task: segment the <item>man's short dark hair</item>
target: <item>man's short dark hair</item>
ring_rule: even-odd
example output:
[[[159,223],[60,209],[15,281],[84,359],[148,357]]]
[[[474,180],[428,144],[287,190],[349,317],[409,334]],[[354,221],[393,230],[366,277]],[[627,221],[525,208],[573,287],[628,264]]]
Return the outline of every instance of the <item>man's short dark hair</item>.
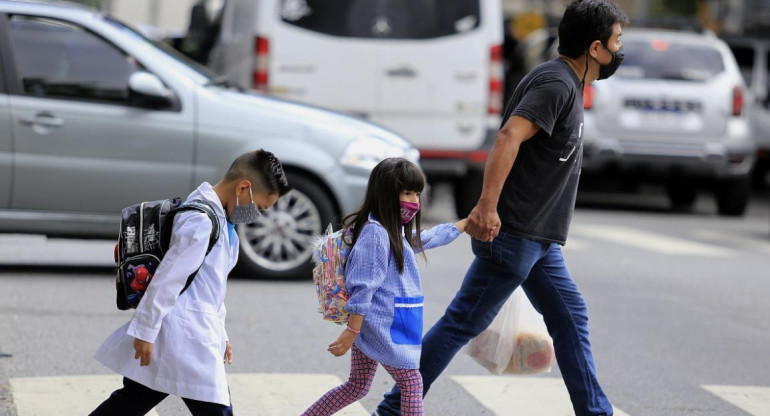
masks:
[[[247,179],[251,181],[256,191],[271,194],[277,193],[282,196],[289,192],[291,189],[282,166],[277,157],[271,152],[260,149],[256,151],[246,153],[236,158],[228,170],[225,176],[225,180],[230,181],[242,179]]]
[[[590,44],[596,40],[600,40],[605,47],[613,33],[613,27],[617,22],[625,26],[629,21],[627,15],[617,6],[609,0],[573,0],[566,10],[558,28],[559,44],[558,53],[571,58],[577,58],[583,55]]]

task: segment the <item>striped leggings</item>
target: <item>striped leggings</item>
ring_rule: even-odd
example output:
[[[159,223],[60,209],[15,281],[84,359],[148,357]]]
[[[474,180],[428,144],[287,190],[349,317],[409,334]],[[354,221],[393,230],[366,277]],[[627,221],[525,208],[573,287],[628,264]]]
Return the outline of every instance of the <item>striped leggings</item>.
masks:
[[[347,382],[329,391],[305,411],[301,416],[321,416],[332,415],[352,403],[361,399],[368,393],[377,368],[378,363],[365,355],[355,346],[352,345],[350,378]],[[421,374],[418,369],[403,369],[382,365],[393,378],[401,391],[401,416],[423,416],[423,386]]]

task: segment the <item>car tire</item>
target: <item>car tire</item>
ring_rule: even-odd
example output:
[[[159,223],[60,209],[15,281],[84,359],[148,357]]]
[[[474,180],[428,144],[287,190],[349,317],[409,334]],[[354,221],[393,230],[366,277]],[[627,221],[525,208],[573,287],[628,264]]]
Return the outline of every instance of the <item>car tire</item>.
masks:
[[[477,203],[483,187],[483,180],[484,172],[480,169],[470,168],[464,177],[456,179],[454,183],[454,192],[455,211],[458,218],[466,218]]]
[[[268,210],[253,224],[238,225],[237,230],[240,241],[240,249],[237,275],[251,278],[286,279],[309,279],[312,275],[312,243],[328,224],[338,218],[330,193],[309,177],[287,171],[287,178],[293,190],[279,199],[275,206]]]
[[[749,178],[733,178],[718,183],[715,192],[715,196],[719,214],[723,216],[742,216],[747,208],[750,197],[751,184]]]
[[[686,212],[691,211],[696,200],[698,192],[694,184],[684,180],[671,180],[666,186],[666,192],[672,207],[673,211]]]

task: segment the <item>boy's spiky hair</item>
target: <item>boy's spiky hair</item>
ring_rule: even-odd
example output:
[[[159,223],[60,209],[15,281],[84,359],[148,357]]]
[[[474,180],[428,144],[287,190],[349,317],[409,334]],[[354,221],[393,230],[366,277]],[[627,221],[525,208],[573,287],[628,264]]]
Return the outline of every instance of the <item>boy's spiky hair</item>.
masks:
[[[249,179],[255,187],[255,190],[270,194],[277,193],[282,196],[289,192],[291,189],[282,166],[277,157],[271,152],[260,149],[255,151],[246,153],[235,159],[225,175],[225,181],[231,181],[242,179]]]

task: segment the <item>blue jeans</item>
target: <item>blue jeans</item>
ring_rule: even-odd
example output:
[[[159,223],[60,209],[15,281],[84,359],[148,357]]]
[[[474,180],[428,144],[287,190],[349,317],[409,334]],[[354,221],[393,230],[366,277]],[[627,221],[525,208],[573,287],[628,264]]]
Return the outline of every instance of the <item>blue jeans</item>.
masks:
[[[146,414],[168,396],[168,394],[151,389],[130,379],[123,377],[123,383],[124,387],[112,393],[110,397],[88,416],[140,416]],[[205,402],[184,398],[182,399],[193,416],[233,416],[232,405],[226,406],[216,403]]]
[[[457,353],[466,343],[486,329],[513,291],[520,285],[534,306],[543,316],[554,344],[556,358],[571,399],[576,416],[612,416],[613,409],[597,380],[588,334],[588,314],[584,300],[568,271],[559,245],[538,242],[501,232],[491,243],[472,240],[472,249],[476,257],[467,272],[461,287],[441,318],[423,337],[420,367],[424,385],[424,395]],[[376,410],[380,416],[400,416],[400,392],[396,385],[385,397]]]

